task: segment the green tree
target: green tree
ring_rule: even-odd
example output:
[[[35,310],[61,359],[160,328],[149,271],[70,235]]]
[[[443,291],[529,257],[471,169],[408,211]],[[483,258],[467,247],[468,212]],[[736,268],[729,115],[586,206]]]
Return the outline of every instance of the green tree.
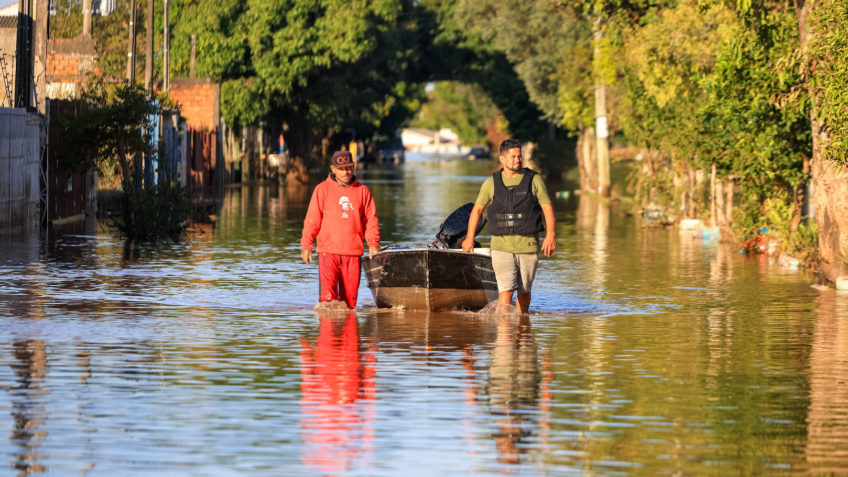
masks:
[[[129,2],[118,2],[116,10],[107,16],[94,15],[92,19],[92,37],[95,42],[98,57],[97,65],[103,76],[110,79],[126,78],[130,9]],[[57,0],[51,2],[51,12],[49,35],[51,39],[76,37],[82,33],[82,0]],[[146,9],[143,6],[143,0],[138,0],[136,24],[137,28],[136,77],[139,84],[143,81],[143,70],[145,62],[145,54],[143,42]],[[162,5],[158,1],[155,19],[156,23],[154,34],[156,51],[161,44],[161,9]],[[154,63],[157,71],[161,71],[161,65]]]
[[[848,273],[848,239],[848,203],[838,198],[848,196],[848,185],[844,179],[845,147],[848,143],[848,115],[845,110],[848,103],[848,87],[844,81],[848,76],[848,47],[845,42],[848,20],[848,3],[844,0],[824,0],[806,1],[795,0],[800,38],[800,59],[806,80],[796,101],[810,104],[810,119],[813,142],[811,164],[813,199],[818,231],[819,266],[825,277],[833,281],[839,276]]]
[[[427,102],[423,104],[417,117],[411,124],[416,127],[438,130],[442,128],[450,128],[459,138],[464,145],[486,144],[486,130],[497,120],[499,112],[497,108],[479,85],[445,81],[436,83],[434,89],[429,93]]]
[[[191,35],[197,36],[196,74],[222,80],[222,117],[231,126],[254,125],[264,120],[288,125],[287,143],[302,178],[323,152],[317,146],[345,128],[356,127],[361,138],[396,126],[408,117],[424,90],[407,81],[405,67],[411,50],[409,14],[413,4],[397,0],[359,1],[322,1],[300,0],[281,2],[258,0],[243,2],[198,0],[178,2],[174,30],[174,69],[176,74],[188,72]]]
[[[812,95],[818,106],[819,119],[826,124],[829,138],[822,146],[822,158],[844,165],[848,163],[848,61],[848,42],[844,39],[848,38],[848,2],[844,1],[822,2],[814,12],[811,28],[813,35],[808,45],[809,56],[806,61],[810,68],[810,76],[808,86]]]
[[[430,81],[457,81],[462,83],[479,85],[503,115],[509,125],[510,133],[524,141],[531,141],[546,136],[548,132],[547,123],[544,119],[544,114],[531,99],[525,83],[516,72],[515,65],[504,52],[492,46],[477,32],[468,27],[461,16],[461,0],[423,0],[418,3],[415,12],[419,43],[414,70],[418,72],[414,77]]]
[[[162,238],[175,238],[183,232],[192,213],[192,207],[188,195],[176,183],[166,182],[155,184],[143,178],[144,158],[156,155],[152,141],[153,127],[151,119],[160,112],[157,103],[147,98],[140,88],[130,85],[123,85],[116,88],[105,88],[102,83],[95,83],[76,101],[75,114],[59,116],[59,126],[65,139],[60,145],[63,168],[74,170],[116,170],[121,180],[121,217],[113,223],[122,235],[133,240],[156,240]]]
[[[624,116],[625,131],[632,141],[660,152],[673,163],[662,171],[687,169],[708,170],[715,161],[719,177],[733,177],[740,188],[742,201],[737,224],[744,234],[763,227],[775,228],[783,224],[770,224],[762,204],[776,198],[794,205],[806,182],[803,166],[804,156],[809,157],[810,147],[806,111],[796,108],[780,108],[774,98],[791,91],[800,78],[789,69],[774,73],[780,62],[791,56],[797,47],[797,32],[792,13],[780,8],[751,19],[720,4],[703,5],[685,0],[655,16],[648,18],[625,34],[623,64],[629,90]],[[800,221],[800,207],[798,203],[795,225]]]
[[[536,0],[525,2],[516,0],[502,1],[486,0],[482,1],[460,0],[457,6],[457,15],[460,22],[493,49],[503,52],[515,66],[515,70],[526,86],[531,100],[539,107],[545,118],[575,127],[586,116],[585,107],[588,101],[583,101],[574,109],[565,110],[559,96],[564,87],[570,90],[591,91],[591,75],[580,74],[580,63],[587,64],[592,60],[586,54],[586,45],[591,36],[586,24],[577,18],[568,10],[548,1]],[[591,113],[587,114],[591,123]]]

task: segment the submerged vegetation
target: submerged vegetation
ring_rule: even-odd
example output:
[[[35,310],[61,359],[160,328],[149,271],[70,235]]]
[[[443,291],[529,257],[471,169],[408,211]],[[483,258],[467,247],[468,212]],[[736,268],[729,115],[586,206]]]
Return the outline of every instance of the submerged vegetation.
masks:
[[[151,117],[159,112],[158,103],[150,99],[138,88],[132,85],[108,87],[101,82],[94,82],[76,102],[75,114],[59,115],[59,124],[63,129],[64,141],[61,154],[64,168],[71,170],[94,170],[111,173],[120,178],[119,216],[107,218],[121,235],[132,240],[149,241],[178,238],[185,230],[194,212],[194,206],[187,192],[175,181],[162,178],[156,179],[151,171],[145,172],[145,163],[158,154],[153,146]]]

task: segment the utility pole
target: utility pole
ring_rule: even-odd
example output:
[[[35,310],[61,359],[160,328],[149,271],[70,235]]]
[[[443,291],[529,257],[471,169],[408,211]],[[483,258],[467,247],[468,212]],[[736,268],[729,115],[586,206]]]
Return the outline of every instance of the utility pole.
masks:
[[[97,174],[95,168],[89,168],[84,171],[84,211],[89,220],[93,220],[97,212]],[[82,5],[83,20],[82,29],[83,36],[92,37],[92,31],[93,0],[83,0]]]
[[[129,40],[127,66],[127,78],[130,85],[134,85],[135,81],[135,61],[136,39],[135,23],[136,17],[136,0],[131,0],[130,16],[129,21]]]
[[[145,91],[148,96],[153,95],[153,60],[154,38],[154,0],[147,0],[147,9],[145,21],[146,25],[145,59]]]
[[[34,55],[34,79],[35,103],[34,105],[39,113],[46,114],[47,85],[46,77],[47,69],[47,36],[49,16],[49,11],[48,0],[35,0],[35,17],[34,21],[35,25]]]
[[[606,106],[606,86],[601,72],[598,67],[596,71],[596,81],[594,89],[595,96],[596,144],[596,157],[598,189],[597,193],[604,197],[610,197],[610,171],[608,134],[608,120]],[[604,35],[599,18],[594,24],[595,28],[594,37],[594,60],[597,66],[601,54],[600,42]]]
[[[16,63],[14,88],[15,88],[13,107],[18,108],[26,108],[31,105],[32,85],[32,48],[33,39],[32,35],[33,19],[33,9],[32,0],[19,0],[16,45],[16,54],[15,59]]]
[[[91,36],[92,32],[92,6],[93,0],[83,0],[82,9],[83,17],[82,34]]]
[[[195,75],[195,69],[196,47],[196,35],[192,33],[191,38],[190,63],[189,68],[189,77],[194,79]]]
[[[169,57],[170,45],[169,11],[169,0],[164,0],[164,9],[163,18],[164,28],[163,51],[163,89],[168,92],[169,89],[170,65]]]

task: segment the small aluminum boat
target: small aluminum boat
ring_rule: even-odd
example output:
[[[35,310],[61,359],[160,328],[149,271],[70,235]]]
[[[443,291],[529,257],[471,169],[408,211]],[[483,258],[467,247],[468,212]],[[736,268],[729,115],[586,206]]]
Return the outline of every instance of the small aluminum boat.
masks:
[[[432,311],[455,309],[478,310],[497,298],[497,285],[488,248],[479,248],[479,244],[475,242],[474,253],[463,252],[460,245],[466,236],[468,221],[474,203],[467,203],[454,211],[441,225],[435,241],[427,248],[390,248],[362,260],[368,283],[378,307],[395,307],[413,310]],[[486,222],[482,219],[477,228],[478,234]]]
[[[470,254],[457,249],[420,248],[416,249],[389,249],[362,260],[369,286],[374,296],[377,307],[394,307],[412,310],[437,311],[453,309],[478,310],[497,298],[497,285],[488,249],[481,248]]]

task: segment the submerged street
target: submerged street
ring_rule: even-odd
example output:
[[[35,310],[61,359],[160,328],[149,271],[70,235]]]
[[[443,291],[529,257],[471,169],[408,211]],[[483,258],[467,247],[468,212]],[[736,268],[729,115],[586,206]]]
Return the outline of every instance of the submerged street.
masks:
[[[178,245],[126,247],[106,231],[0,244],[0,474],[114,475],[143,473],[169,475],[444,475],[678,474],[705,475],[845,472],[848,458],[848,294],[814,288],[804,272],[782,269],[762,256],[740,255],[738,249],[681,234],[677,228],[642,228],[641,220],[580,196],[556,200],[557,252],[540,260],[529,317],[460,312],[422,313],[376,309],[363,274],[358,310],[318,314],[311,309],[318,297],[317,266],[300,261],[299,240],[311,188],[295,189],[264,185],[229,188],[214,226],[199,227]],[[423,247],[432,242],[442,220],[456,208],[474,199],[492,163],[410,155],[403,167],[359,170],[357,177],[375,193],[383,246]],[[551,196],[567,187],[548,183]]]

